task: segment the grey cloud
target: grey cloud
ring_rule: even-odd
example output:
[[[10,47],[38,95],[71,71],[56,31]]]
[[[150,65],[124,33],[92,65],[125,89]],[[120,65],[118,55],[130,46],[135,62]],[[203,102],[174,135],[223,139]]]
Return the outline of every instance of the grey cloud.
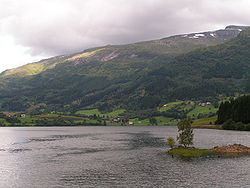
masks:
[[[229,24],[239,24],[250,25],[249,19],[250,15],[248,10],[250,3],[245,0],[141,0],[20,0],[0,0],[0,33],[10,35],[15,38],[16,43],[31,49],[30,53],[34,55],[55,55],[71,53],[91,47],[112,44],[119,44],[159,38],[175,34],[216,29],[223,27]]]

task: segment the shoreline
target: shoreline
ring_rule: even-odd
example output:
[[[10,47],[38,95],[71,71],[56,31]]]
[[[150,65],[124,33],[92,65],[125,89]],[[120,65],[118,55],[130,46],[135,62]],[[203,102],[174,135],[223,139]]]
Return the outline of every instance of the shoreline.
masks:
[[[218,147],[220,146],[217,146],[213,148],[208,149],[200,148],[196,148],[186,147],[188,148],[181,147],[177,148],[173,148],[167,151],[168,154],[173,156],[177,156],[193,158],[204,157],[209,156],[228,157],[232,157],[247,156],[249,155],[250,157],[250,147],[245,146],[240,144],[232,144],[234,145],[229,145]]]
[[[206,125],[202,125],[196,124],[198,125],[192,125],[192,128],[195,129],[212,129],[223,130],[221,126],[219,125],[208,125],[210,124]]]

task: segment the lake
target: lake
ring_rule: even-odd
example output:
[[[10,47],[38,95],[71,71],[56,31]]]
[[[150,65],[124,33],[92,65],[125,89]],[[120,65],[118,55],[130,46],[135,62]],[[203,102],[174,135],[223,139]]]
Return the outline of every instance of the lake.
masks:
[[[250,157],[230,158],[204,158],[187,160],[176,157],[173,158],[166,154],[165,138],[169,136],[175,137],[177,133],[177,127],[32,127],[22,128],[0,128],[0,187],[101,187],[194,187],[250,187]],[[238,143],[250,146],[250,132],[244,132],[200,129],[195,131],[195,146],[207,148],[224,145]]]

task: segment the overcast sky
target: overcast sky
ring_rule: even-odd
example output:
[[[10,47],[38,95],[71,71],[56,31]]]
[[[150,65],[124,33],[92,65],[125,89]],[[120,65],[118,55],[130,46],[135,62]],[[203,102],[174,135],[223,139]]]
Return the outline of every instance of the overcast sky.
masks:
[[[15,67],[38,60],[42,58],[82,51],[87,48],[110,44],[120,44],[160,38],[176,34],[214,30],[223,28],[227,25],[250,25],[250,0],[0,0],[0,72],[6,69]]]

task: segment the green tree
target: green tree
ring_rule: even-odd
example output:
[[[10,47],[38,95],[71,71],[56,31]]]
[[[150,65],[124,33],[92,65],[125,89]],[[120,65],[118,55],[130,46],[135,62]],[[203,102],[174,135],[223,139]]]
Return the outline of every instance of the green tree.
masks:
[[[235,99],[230,99],[230,101],[227,101],[223,103],[221,103],[218,113],[218,118],[217,123],[219,124],[223,124],[225,123],[224,127],[232,129],[234,127],[228,126],[230,123],[229,119],[235,122],[241,122],[245,124],[246,124],[250,123],[250,95],[247,96],[242,96]],[[237,127],[234,128],[237,129]]]
[[[180,145],[184,145],[182,146],[186,147],[190,145],[193,145],[193,138],[194,134],[193,133],[193,129],[191,127],[192,120],[190,118],[186,118],[184,119],[180,122],[178,124],[178,128],[179,136],[178,134],[177,139]]]
[[[105,120],[103,122],[104,127],[105,126],[107,126],[107,124]]]
[[[151,125],[157,125],[158,123],[156,118],[151,117],[150,119],[149,117],[149,121]]]
[[[170,147],[171,148],[173,148],[175,144],[175,139],[172,137],[168,137],[167,140],[166,145]]]

